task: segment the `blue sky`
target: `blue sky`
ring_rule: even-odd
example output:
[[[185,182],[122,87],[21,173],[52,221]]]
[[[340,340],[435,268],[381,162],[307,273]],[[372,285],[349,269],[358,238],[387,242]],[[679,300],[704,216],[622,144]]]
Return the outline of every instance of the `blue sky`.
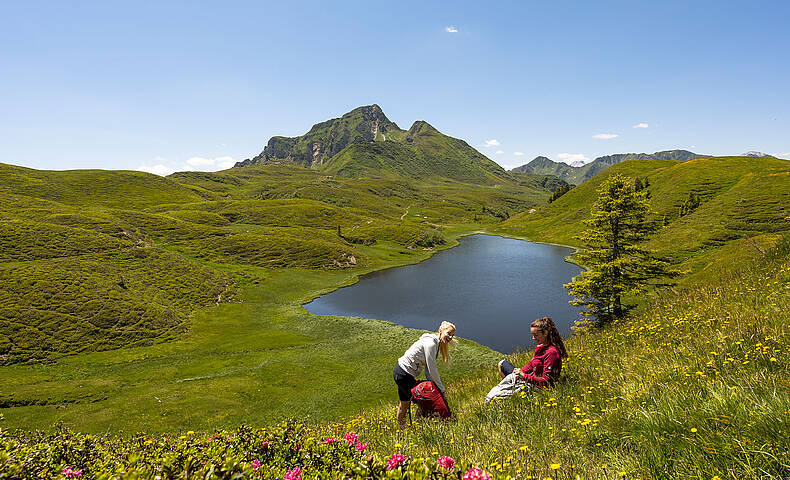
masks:
[[[259,153],[271,135],[301,136],[315,123],[338,116],[358,106],[376,103],[403,129],[417,120],[425,120],[449,135],[463,139],[508,169],[541,154],[557,160],[591,159],[604,154],[683,148],[706,154],[737,154],[754,149],[790,159],[790,1],[537,1],[491,2],[297,2],[114,2],[5,2],[0,8],[0,162],[42,169],[100,168],[141,169],[163,173],[186,169],[216,170]]]

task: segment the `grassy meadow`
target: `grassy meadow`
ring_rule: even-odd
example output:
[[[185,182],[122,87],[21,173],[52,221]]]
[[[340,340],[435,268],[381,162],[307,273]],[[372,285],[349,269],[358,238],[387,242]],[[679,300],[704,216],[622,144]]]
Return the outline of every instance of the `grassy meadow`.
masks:
[[[417,262],[455,244],[457,237],[499,221],[510,213],[544,202],[550,192],[538,175],[505,185],[483,186],[444,180],[439,184],[380,179],[338,179],[303,168],[275,166],[251,167],[216,173],[181,173],[165,179],[142,173],[91,171],[47,172],[2,165],[13,181],[0,185],[3,200],[0,299],[0,399],[4,428],[48,429],[58,422],[89,433],[125,431],[167,432],[184,428],[232,427],[242,423],[263,424],[297,415],[318,420],[338,419],[390,398],[392,362],[418,334],[393,324],[361,318],[313,317],[300,306],[316,296],[356,281],[360,274],[383,268]],[[490,349],[464,341],[463,354],[447,376],[458,379],[496,358]],[[103,186],[92,193],[78,194],[90,185]]]
[[[161,204],[146,199],[78,205],[62,203],[55,193],[26,197],[23,177],[0,193],[7,201],[0,220],[17,232],[66,226],[74,236],[96,231],[103,244],[57,256],[58,246],[28,249],[0,263],[4,272],[37,267],[61,271],[60,263],[79,258],[82,271],[104,279],[106,290],[78,290],[106,302],[122,290],[140,302],[152,296],[183,316],[160,325],[163,333],[140,344],[112,345],[107,331],[84,343],[84,350],[15,351],[17,335],[6,319],[0,334],[5,362],[1,368],[0,478],[61,478],[66,467],[82,468],[88,478],[280,478],[297,466],[305,478],[456,478],[476,466],[495,478],[552,479],[790,479],[790,200],[790,163],[782,160],[726,157],[688,161],[640,160],[615,165],[546,206],[545,177],[525,176],[506,184],[482,186],[449,181],[424,184],[398,179],[342,179],[308,170],[278,166],[239,168],[225,172],[174,174]],[[419,333],[385,322],[358,318],[310,316],[300,305],[320,294],[351,283],[364,272],[423,260],[472,230],[573,246],[601,181],[613,171],[648,179],[654,219],[660,227],[647,242],[684,272],[674,287],[653,290],[637,300],[639,308],[628,318],[600,331],[580,331],[566,342],[570,354],[557,387],[484,407],[483,396],[500,379],[492,367],[501,355],[461,339],[449,367],[440,367],[455,420],[446,424],[424,419],[405,429],[396,428],[391,364]],[[170,268],[157,270],[159,257],[142,265],[159,273],[149,286],[127,272],[120,287],[116,271],[100,276],[97,257],[141,251],[184,262],[192,269],[177,276],[214,275],[195,284],[223,285],[221,294],[187,283],[181,286],[183,303],[175,305]],[[50,306],[3,280],[0,303]],[[56,333],[44,320],[55,313],[42,309],[40,331]],[[9,244],[36,234],[15,232],[2,238]],[[692,211],[682,207],[692,193],[701,200]],[[516,365],[526,364],[529,352],[510,356]],[[137,324],[151,331],[158,315]],[[137,271],[108,259],[115,270]],[[42,274],[30,275],[59,285]]]

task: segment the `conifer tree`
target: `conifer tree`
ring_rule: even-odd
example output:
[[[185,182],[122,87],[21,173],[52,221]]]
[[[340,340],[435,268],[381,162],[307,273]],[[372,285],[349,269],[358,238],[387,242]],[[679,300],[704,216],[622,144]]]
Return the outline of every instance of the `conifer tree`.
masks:
[[[624,316],[634,306],[623,304],[623,296],[643,292],[651,284],[657,284],[659,278],[676,276],[678,272],[671,269],[667,263],[639,245],[655,227],[647,219],[649,209],[645,190],[635,191],[633,179],[614,173],[597,190],[598,197],[591,209],[592,218],[585,222],[587,229],[576,237],[582,241],[584,247],[576,257],[588,269],[566,286],[575,298],[569,303],[586,308],[583,314],[598,327]]]

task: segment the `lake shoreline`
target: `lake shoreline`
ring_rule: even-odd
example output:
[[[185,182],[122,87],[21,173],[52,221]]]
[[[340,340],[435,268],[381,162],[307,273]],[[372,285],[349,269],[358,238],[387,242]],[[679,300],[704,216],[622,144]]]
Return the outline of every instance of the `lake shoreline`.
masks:
[[[430,263],[419,262],[403,265],[404,269],[377,269],[358,275],[344,284],[301,305],[309,315],[372,319],[390,322],[408,328],[429,331],[434,329],[433,323],[445,320],[456,323],[462,336],[501,352],[512,352],[520,348],[526,348],[526,344],[506,334],[512,328],[523,329],[526,316],[531,319],[547,316],[554,318],[563,336],[571,336],[571,328],[578,319],[578,313],[568,302],[568,292],[562,286],[580,273],[581,267],[567,260],[569,250],[574,251],[572,247],[535,242],[474,229],[459,233],[444,249],[431,252],[424,260],[432,259]],[[438,260],[432,255],[444,250],[453,250]],[[460,241],[469,238],[469,244]],[[462,245],[461,251],[453,248]]]

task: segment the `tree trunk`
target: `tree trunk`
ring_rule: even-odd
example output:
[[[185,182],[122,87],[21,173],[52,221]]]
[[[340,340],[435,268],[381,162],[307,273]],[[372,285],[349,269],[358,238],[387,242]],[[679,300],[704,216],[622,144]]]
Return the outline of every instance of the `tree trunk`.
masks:
[[[612,222],[612,250],[611,261],[614,262],[618,260],[620,255],[619,246],[619,223],[616,217]],[[619,293],[615,293],[614,297],[613,314],[615,318],[620,318],[621,314],[621,301]],[[617,285],[619,282],[620,273],[618,267],[612,267],[612,285]]]

